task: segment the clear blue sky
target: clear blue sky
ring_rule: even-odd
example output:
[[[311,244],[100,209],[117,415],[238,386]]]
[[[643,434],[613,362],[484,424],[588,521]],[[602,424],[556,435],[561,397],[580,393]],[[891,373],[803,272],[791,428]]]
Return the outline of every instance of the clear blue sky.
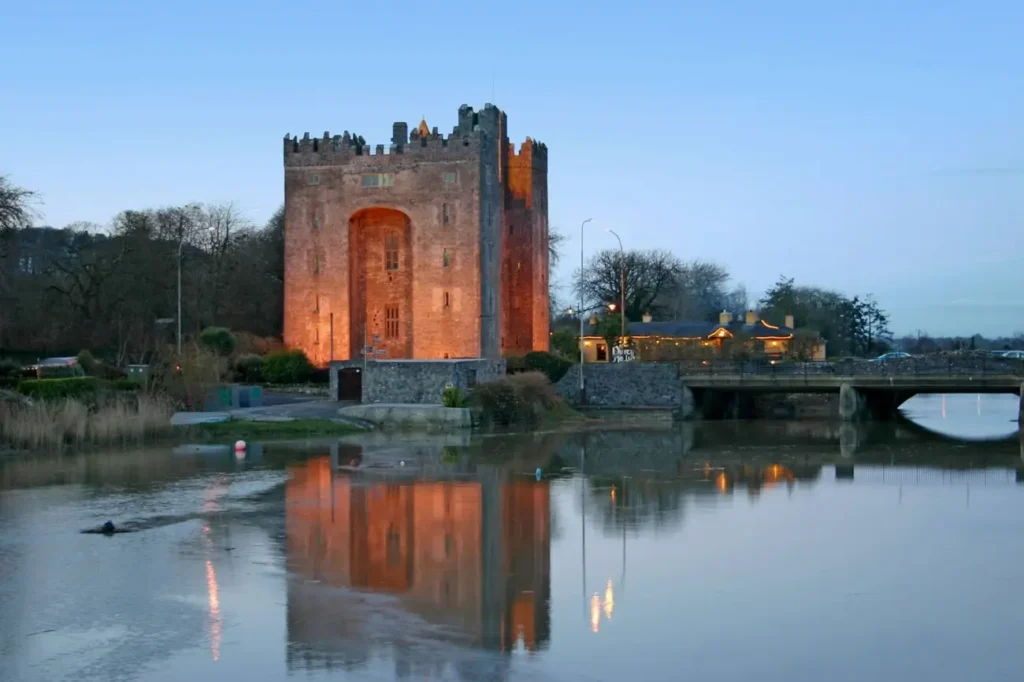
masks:
[[[0,172],[43,195],[45,223],[59,226],[81,219],[105,224],[118,210],[197,201],[235,201],[259,223],[283,201],[281,139],[285,133],[358,131],[371,143],[388,143],[393,120],[426,121],[450,133],[459,105],[493,102],[508,112],[512,139],[533,136],[550,146],[550,224],[573,235],[562,280],[578,260],[580,220],[593,216],[586,251],[615,245],[603,228],[616,228],[629,248],[669,247],[682,257],[721,261],[756,297],[781,274],[848,293],[873,293],[892,313],[895,332],[1011,334],[1024,326],[1024,1],[925,1],[647,3],[407,3],[123,2],[36,2],[6,3],[0,13],[0,129],[5,137]]]

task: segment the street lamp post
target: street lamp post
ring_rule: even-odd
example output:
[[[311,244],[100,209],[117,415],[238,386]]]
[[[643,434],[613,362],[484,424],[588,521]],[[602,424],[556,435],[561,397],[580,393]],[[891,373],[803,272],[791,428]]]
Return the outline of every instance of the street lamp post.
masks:
[[[191,210],[195,208],[194,205],[190,205],[183,209],[179,209],[178,213],[179,217],[179,243],[177,257],[177,352],[180,357],[182,350],[182,264],[183,248],[185,241],[185,224],[186,218],[184,210]],[[208,232],[214,229],[208,226],[205,230]]]
[[[607,229],[618,241],[620,248],[620,299],[619,308],[621,325],[620,328],[620,343],[624,343],[626,335],[626,319],[625,296],[625,267],[624,252],[621,239],[617,233],[611,229]]]
[[[182,229],[180,234],[177,258],[177,316],[176,320],[177,324],[177,353],[180,358],[182,350],[182,254],[184,242],[184,233]]]
[[[585,225],[593,220],[589,218],[581,222],[581,256],[580,279],[579,289],[580,299],[579,312],[580,310],[580,330],[579,337],[580,359],[580,399],[582,403],[585,399],[585,390],[584,367],[585,358],[584,351],[584,322],[583,313],[584,277],[584,242],[583,238]]]

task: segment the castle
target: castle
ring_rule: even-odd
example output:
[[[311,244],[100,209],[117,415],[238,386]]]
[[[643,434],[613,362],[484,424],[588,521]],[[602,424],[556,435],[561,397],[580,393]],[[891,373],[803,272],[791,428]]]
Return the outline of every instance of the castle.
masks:
[[[389,359],[493,358],[549,348],[547,147],[528,138],[518,150],[507,140],[507,115],[489,103],[479,112],[466,105],[459,107],[457,124],[447,138],[423,121],[412,132],[406,123],[394,122],[391,148],[369,145],[358,135],[284,138],[286,228],[285,232],[284,341],[289,347],[303,349],[315,364],[359,359],[367,347]]]

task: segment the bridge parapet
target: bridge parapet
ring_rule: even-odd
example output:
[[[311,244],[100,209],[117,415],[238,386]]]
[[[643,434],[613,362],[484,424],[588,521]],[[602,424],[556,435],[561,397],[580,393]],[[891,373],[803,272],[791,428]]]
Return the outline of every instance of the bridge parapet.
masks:
[[[819,362],[771,361],[763,359],[747,360],[733,360],[719,359],[679,362],[679,371],[681,376],[727,375],[732,376],[778,376],[782,377],[803,376],[883,377],[896,376],[976,376],[983,375],[1024,377],[1024,360],[1001,358],[978,354],[924,356],[883,361],[856,359]]]

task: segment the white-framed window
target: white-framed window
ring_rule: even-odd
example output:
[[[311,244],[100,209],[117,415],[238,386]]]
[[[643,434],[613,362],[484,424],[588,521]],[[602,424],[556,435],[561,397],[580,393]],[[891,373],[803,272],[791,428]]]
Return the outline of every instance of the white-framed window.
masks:
[[[361,182],[363,187],[369,188],[374,187],[394,187],[394,173],[364,173]]]
[[[307,180],[308,185],[313,186],[320,184],[320,178],[318,174],[309,174]]]
[[[385,270],[392,271],[399,269],[399,236],[397,231],[391,231],[386,234],[385,239]]]
[[[399,335],[399,310],[397,306],[385,306],[385,339],[392,340],[398,339]]]

